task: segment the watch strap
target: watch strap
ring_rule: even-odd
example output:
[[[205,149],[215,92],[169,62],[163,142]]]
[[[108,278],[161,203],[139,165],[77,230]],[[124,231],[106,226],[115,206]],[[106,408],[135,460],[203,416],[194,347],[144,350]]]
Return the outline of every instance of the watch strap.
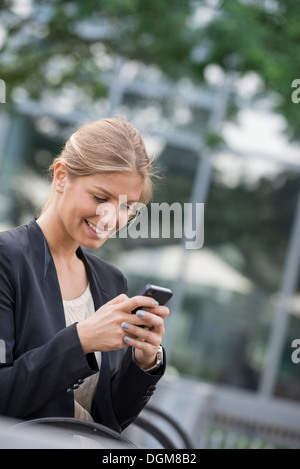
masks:
[[[161,345],[158,348],[158,349],[156,357],[156,363],[150,368],[143,370],[147,372],[156,370],[157,369],[163,364],[163,349]]]

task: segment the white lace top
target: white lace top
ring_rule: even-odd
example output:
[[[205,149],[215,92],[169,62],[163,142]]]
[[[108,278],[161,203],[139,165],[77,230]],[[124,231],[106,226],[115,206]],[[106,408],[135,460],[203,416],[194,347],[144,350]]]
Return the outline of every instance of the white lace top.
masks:
[[[75,418],[92,421],[93,420],[90,414],[93,399],[95,394],[99,376],[99,372],[85,379],[84,383],[80,385],[80,387],[74,391]],[[63,300],[66,324],[68,326],[76,322],[80,322],[87,318],[95,312],[93,300],[89,284],[86,290],[79,298],[71,300]],[[101,352],[96,352],[95,354],[100,370],[101,360]]]

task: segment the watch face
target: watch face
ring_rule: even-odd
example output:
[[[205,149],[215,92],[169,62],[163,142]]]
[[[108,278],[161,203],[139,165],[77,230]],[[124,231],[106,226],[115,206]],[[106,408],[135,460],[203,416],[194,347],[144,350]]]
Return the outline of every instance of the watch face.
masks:
[[[158,350],[157,355],[156,365],[161,365],[163,360],[163,358],[162,347],[160,346]]]

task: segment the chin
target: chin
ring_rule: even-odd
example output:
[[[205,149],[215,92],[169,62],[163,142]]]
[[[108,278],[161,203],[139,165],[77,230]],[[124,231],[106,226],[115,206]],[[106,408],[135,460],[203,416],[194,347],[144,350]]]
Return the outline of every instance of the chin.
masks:
[[[89,249],[97,249],[101,247],[105,242],[107,239],[106,237],[105,239],[101,239],[93,241],[91,240],[86,241],[86,240],[79,244],[82,246]]]

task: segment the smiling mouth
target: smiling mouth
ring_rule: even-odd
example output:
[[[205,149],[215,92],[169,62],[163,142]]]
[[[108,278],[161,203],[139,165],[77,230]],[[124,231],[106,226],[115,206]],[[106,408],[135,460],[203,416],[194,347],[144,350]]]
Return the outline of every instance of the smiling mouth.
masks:
[[[93,229],[93,231],[98,238],[106,238],[108,235],[108,231],[102,231],[96,226],[92,223],[87,220],[85,220],[85,222],[92,231]]]

